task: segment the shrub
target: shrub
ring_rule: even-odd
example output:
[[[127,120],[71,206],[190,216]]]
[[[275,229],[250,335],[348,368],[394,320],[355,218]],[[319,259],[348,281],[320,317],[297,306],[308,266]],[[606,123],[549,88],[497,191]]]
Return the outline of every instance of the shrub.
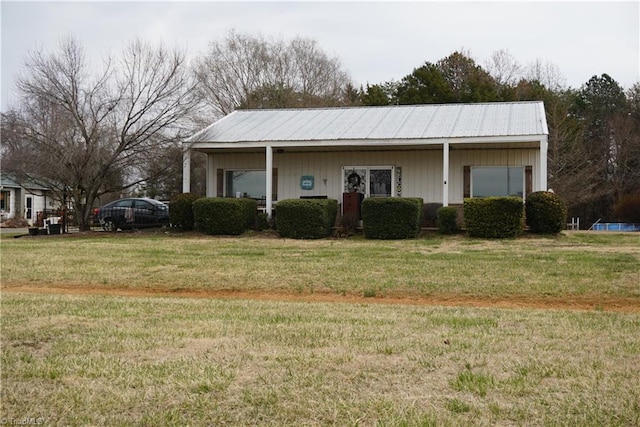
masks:
[[[522,198],[514,197],[489,197],[487,198],[475,198],[465,199],[464,204],[464,219],[465,227],[469,235],[475,237],[497,238],[514,237],[522,233],[524,226],[524,210]]]
[[[613,212],[614,216],[617,221],[632,223],[640,223],[640,194],[627,194],[629,195],[622,196],[613,208]]]
[[[362,214],[364,237],[374,239],[399,239],[414,238],[419,235],[423,216],[423,199],[419,198],[408,198],[386,197],[384,198],[367,198],[362,203]]]
[[[169,206],[169,211],[170,223],[174,226],[186,231],[190,231],[194,229],[193,203],[201,197],[191,193],[183,193],[177,195],[171,199]]]
[[[426,226],[437,226],[437,220],[438,210],[443,206],[442,203],[426,203],[424,206],[424,219]]]
[[[244,216],[245,220],[245,229],[255,229],[257,225],[257,202],[255,199],[247,198],[238,198],[239,202],[243,205]]]
[[[280,236],[299,239],[314,239],[326,237],[330,235],[335,221],[338,209],[338,202],[334,199],[288,199],[277,202],[275,221],[277,231]]]
[[[347,237],[354,234],[357,230],[359,225],[359,221],[357,213],[353,212],[348,212],[339,217],[336,233],[336,237]]]
[[[454,207],[448,206],[446,207],[440,207],[437,211],[437,221],[438,231],[442,234],[453,234],[458,231],[457,220],[457,209]]]
[[[256,201],[252,199],[232,198],[202,198],[194,201],[193,206],[195,229],[206,234],[223,235],[238,235],[243,233],[247,229],[255,224],[255,219],[257,211],[257,205]]]
[[[557,234],[565,228],[567,216],[567,207],[560,197],[554,193],[543,191],[539,191],[528,194],[525,204],[525,212],[526,222],[531,232],[541,234]]]
[[[256,223],[256,230],[260,231],[267,230],[271,228],[271,224],[267,213],[265,212],[260,212],[257,214]]]

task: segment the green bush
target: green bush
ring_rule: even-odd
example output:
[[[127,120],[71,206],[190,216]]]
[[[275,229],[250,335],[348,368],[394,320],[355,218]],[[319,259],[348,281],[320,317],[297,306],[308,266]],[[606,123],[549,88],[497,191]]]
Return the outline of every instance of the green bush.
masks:
[[[567,206],[559,196],[554,193],[542,191],[538,191],[528,195],[525,204],[525,212],[526,222],[531,232],[541,234],[557,234],[565,228],[567,220]]]
[[[614,205],[613,210],[614,217],[618,221],[630,223],[640,223],[640,194],[628,194],[621,197],[618,202]]]
[[[330,235],[335,222],[338,209],[338,202],[334,199],[288,199],[277,202],[276,209],[275,221],[277,233],[282,237],[300,239],[314,239],[326,237]]]
[[[193,203],[201,197],[191,193],[183,193],[177,195],[171,199],[169,206],[169,211],[170,223],[174,226],[186,231],[190,231],[194,229]]]
[[[362,203],[362,210],[363,230],[365,238],[378,239],[399,239],[414,238],[419,235],[423,216],[423,199],[419,198],[408,198],[387,197],[383,198],[367,198]]]
[[[470,236],[476,237],[495,238],[499,238],[514,237],[522,233],[524,226],[524,208],[522,199],[517,197],[489,197],[487,198],[472,198],[464,200],[464,221],[466,230]]]
[[[271,228],[271,225],[270,220],[267,213],[265,212],[260,212],[257,214],[256,225],[256,230],[260,231],[267,230]]]
[[[252,199],[232,198],[202,198],[194,201],[193,206],[195,229],[206,234],[221,235],[237,235],[241,234],[249,228],[254,226],[256,221],[257,207],[256,201]]]
[[[240,203],[243,204],[243,208],[245,220],[245,229],[256,229],[257,225],[257,202],[255,199],[247,198],[239,198]]]
[[[437,226],[437,220],[438,210],[443,206],[442,203],[426,203],[424,206],[424,221],[425,225],[430,227]]]
[[[438,231],[442,234],[453,234],[458,231],[457,220],[457,208],[449,206],[445,207],[444,206],[437,209],[437,223]]]

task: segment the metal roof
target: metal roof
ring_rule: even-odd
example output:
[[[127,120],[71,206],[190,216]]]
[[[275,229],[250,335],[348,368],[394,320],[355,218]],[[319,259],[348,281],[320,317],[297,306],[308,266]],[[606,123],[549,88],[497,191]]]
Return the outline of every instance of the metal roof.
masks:
[[[50,189],[41,184],[36,183],[27,179],[28,180],[21,180],[17,177],[11,174],[4,173],[0,173],[0,187],[15,188],[22,188],[34,190],[50,190]]]
[[[548,134],[543,102],[539,101],[526,102],[482,103],[468,104],[434,104],[401,106],[255,110],[238,110],[228,115],[191,137],[185,142],[237,143],[248,142],[291,142],[360,140],[364,141],[395,140],[415,140],[449,138],[531,136]]]

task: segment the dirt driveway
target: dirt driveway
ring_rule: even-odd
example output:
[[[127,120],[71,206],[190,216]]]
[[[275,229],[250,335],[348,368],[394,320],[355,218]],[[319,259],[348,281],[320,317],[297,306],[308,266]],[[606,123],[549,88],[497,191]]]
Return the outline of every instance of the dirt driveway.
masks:
[[[314,293],[245,291],[221,291],[217,290],[207,291],[173,291],[146,289],[138,289],[66,286],[62,284],[42,287],[24,284],[18,285],[2,286],[2,292],[22,292],[40,294],[79,295],[101,295],[131,297],[169,297],[190,298],[241,299],[273,301],[362,304],[391,304],[421,306],[436,306],[514,309],[522,308],[537,309],[584,311],[602,311],[632,313],[640,313],[640,301],[636,298],[617,298],[598,295],[593,296],[583,295],[566,298],[550,297],[520,297],[498,298],[490,297],[482,298],[457,295],[439,295],[435,296],[407,295],[366,297],[359,295],[314,292]]]

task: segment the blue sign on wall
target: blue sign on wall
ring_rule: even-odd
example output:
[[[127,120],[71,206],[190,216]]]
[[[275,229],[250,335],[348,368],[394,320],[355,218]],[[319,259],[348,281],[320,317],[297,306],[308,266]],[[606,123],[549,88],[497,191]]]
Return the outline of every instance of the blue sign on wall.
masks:
[[[314,176],[302,176],[300,181],[300,185],[302,190],[312,190],[314,187]]]

